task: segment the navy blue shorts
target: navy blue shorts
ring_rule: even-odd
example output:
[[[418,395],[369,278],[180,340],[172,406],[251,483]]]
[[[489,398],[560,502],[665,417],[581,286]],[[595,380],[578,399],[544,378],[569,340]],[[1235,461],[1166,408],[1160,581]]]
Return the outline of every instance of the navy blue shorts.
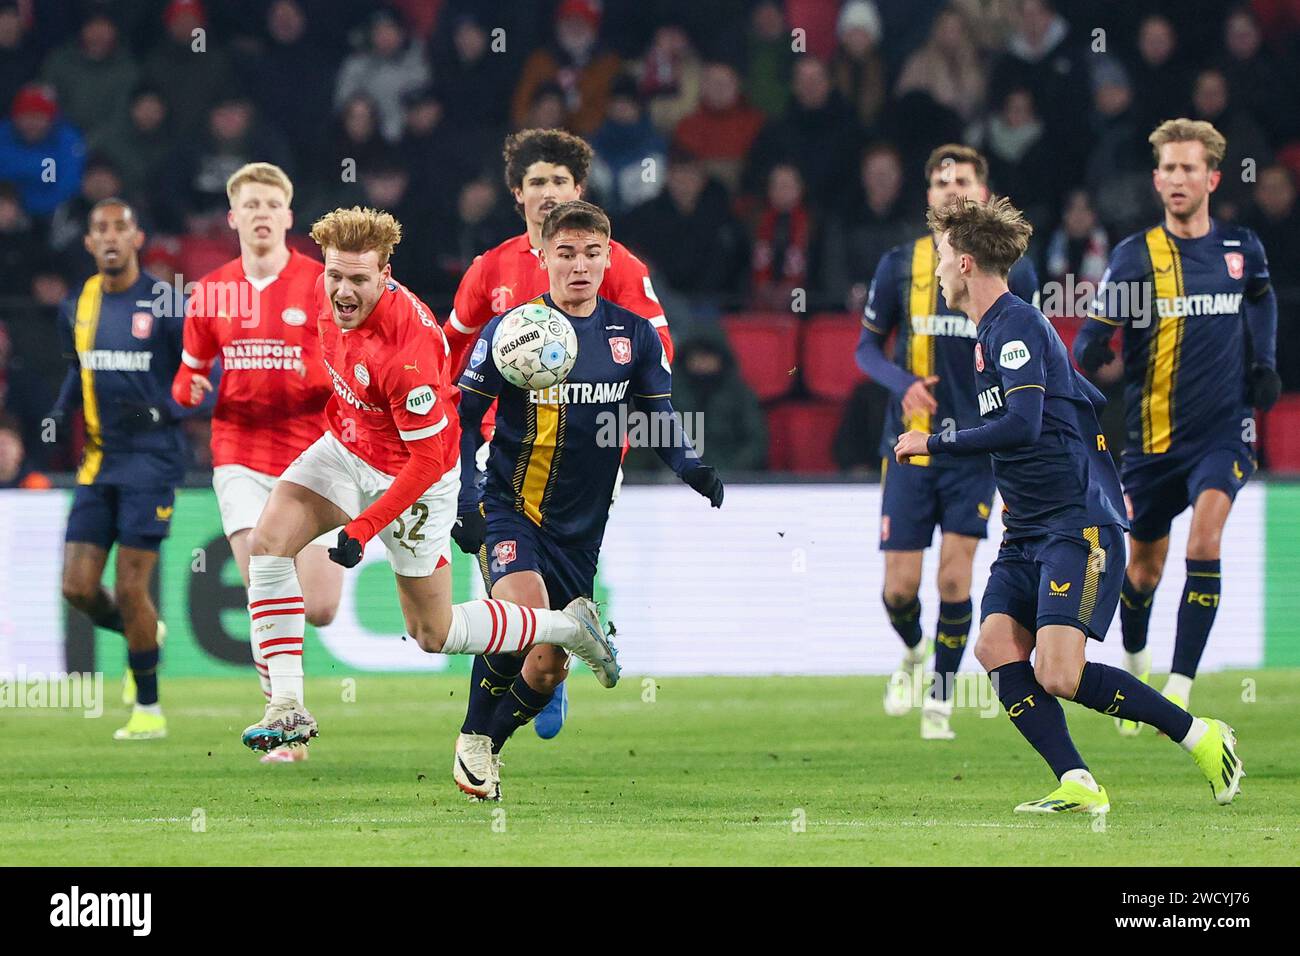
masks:
[[[137,488],[117,485],[93,484],[77,486],[69,514],[65,541],[91,543],[108,551],[115,542],[123,546],[156,552],[168,534],[174,505],[175,491],[172,487]]]
[[[520,571],[534,570],[542,577],[552,609],[561,610],[576,597],[592,598],[599,553],[597,549],[569,548],[556,543],[547,533],[518,512],[494,507],[491,502],[485,502],[486,528],[485,544],[479,553],[480,568],[490,595],[492,586],[503,576]]]
[[[1088,637],[1103,641],[1118,604],[1126,563],[1124,532],[1117,524],[1071,532],[1056,532],[1041,536],[1003,541],[990,572],[981,603],[981,621],[993,613],[1007,614],[1035,635],[1044,626],[1062,624],[1082,629]]]
[[[987,524],[995,490],[995,482],[987,457],[977,461],[946,467],[900,464],[887,458],[882,465],[882,511],[879,549],[886,551],[918,551],[930,547],[936,523],[942,531],[983,539],[987,536]]]
[[[1164,538],[1169,534],[1172,520],[1196,501],[1201,492],[1211,488],[1223,491],[1233,500],[1258,467],[1252,449],[1243,442],[1232,442],[1192,452],[1156,454],[1134,454],[1126,451],[1123,457],[1122,481],[1129,513],[1132,536],[1137,540],[1148,542]]]

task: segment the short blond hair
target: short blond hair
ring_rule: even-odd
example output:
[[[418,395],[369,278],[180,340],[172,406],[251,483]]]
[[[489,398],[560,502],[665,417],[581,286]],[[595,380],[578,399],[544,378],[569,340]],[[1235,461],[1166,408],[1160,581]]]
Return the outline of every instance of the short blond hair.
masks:
[[[389,213],[374,209],[355,206],[347,209],[338,208],[324,215],[313,225],[310,235],[323,251],[328,249],[358,253],[373,251],[378,252],[380,269],[386,264],[402,236],[402,225]]]
[[[930,209],[927,214],[928,225],[935,235],[948,234],[949,243],[955,251],[972,256],[981,270],[1005,278],[1014,264],[1025,254],[1033,229],[1022,213],[1005,197],[982,202],[955,196],[939,209]]]
[[[246,183],[257,183],[277,187],[285,193],[287,205],[292,205],[294,188],[291,180],[281,168],[273,164],[265,162],[252,162],[241,167],[230,176],[226,185],[228,200],[233,208],[239,188]]]
[[[1199,142],[1204,146],[1208,168],[1212,170],[1218,169],[1226,152],[1226,139],[1210,122],[1182,117],[1163,121],[1147,138],[1152,145],[1155,164],[1159,165],[1161,148],[1168,143]]]

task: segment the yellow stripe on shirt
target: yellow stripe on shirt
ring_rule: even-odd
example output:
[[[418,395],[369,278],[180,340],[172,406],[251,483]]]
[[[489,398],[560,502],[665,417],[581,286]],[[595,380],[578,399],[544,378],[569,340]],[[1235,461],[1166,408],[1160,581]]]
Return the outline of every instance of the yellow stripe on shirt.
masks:
[[[92,484],[103,464],[103,449],[102,428],[94,383],[94,370],[82,364],[81,373],[83,412],[86,433],[83,461],[77,473],[78,484]],[[94,350],[102,300],[102,276],[97,274],[86,280],[77,301],[74,326],[74,344],[79,357]]]
[[[1152,265],[1155,297],[1151,319],[1155,326],[1148,348],[1148,364],[1141,402],[1143,453],[1164,453],[1169,450],[1173,428],[1174,392],[1184,325],[1184,318],[1174,315],[1160,316],[1158,302],[1164,300],[1172,311],[1175,300],[1183,294],[1183,278],[1180,254],[1176,245],[1163,227],[1157,226],[1146,233],[1146,242]]]
[[[934,374],[934,336],[918,333],[913,318],[917,316],[928,316],[935,313],[937,302],[937,286],[935,274],[935,249],[932,237],[927,235],[914,242],[911,266],[907,315],[909,329],[908,368],[915,375],[923,379]],[[932,433],[930,413],[920,411],[912,414],[904,424],[906,429]],[[926,466],[931,462],[930,456],[915,456],[909,459],[910,464]]]
[[[536,426],[535,437],[527,451],[527,461],[521,489],[523,513],[535,524],[540,526],[543,518],[542,509],[543,500],[551,474],[553,462],[556,455],[557,437],[561,405],[535,403]]]

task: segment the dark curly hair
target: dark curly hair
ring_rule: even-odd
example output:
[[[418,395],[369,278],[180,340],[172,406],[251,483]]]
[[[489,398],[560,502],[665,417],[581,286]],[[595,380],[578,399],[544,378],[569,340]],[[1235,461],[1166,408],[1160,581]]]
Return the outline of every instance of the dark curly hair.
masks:
[[[526,171],[534,163],[539,161],[566,167],[573,176],[576,184],[582,186],[586,181],[593,155],[591,146],[579,137],[559,129],[526,129],[510,135],[505,140],[503,155],[507,189],[521,189]]]

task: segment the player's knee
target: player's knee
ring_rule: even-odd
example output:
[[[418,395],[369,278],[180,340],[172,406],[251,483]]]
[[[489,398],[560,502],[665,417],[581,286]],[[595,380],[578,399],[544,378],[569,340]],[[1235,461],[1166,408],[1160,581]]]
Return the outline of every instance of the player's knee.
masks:
[[[338,602],[323,603],[305,600],[305,615],[307,622],[316,627],[325,627],[332,623],[337,615],[338,607]]]
[[[970,583],[969,576],[955,571],[946,571],[941,567],[938,578],[938,588],[941,601],[948,602],[962,602],[970,597]]]
[[[977,661],[986,672],[990,672],[1010,660],[1011,649],[1004,642],[986,635],[981,635],[978,639],[974,649],[974,654]]]
[[[1067,659],[1058,660],[1045,656],[1039,656],[1034,665],[1035,678],[1045,691],[1055,697],[1068,699],[1072,698],[1078,684],[1079,668],[1074,666],[1074,662]]]
[[[64,580],[62,586],[62,593],[65,601],[73,607],[85,611],[93,605],[98,591],[98,584],[96,583],[90,586],[82,582],[70,580]]]
[[[148,605],[150,598],[147,587],[130,581],[119,581],[114,587],[114,598],[123,615],[127,617],[131,616]]]
[[[907,582],[887,582],[883,590],[883,599],[885,604],[891,608],[897,609],[905,607],[913,602],[916,598],[919,590],[917,586],[909,586]]]
[[[1217,531],[1193,531],[1188,540],[1186,557],[1191,560],[1206,561],[1220,560],[1221,538],[1221,533]]]
[[[1160,582],[1163,570],[1162,563],[1153,560],[1134,557],[1130,562],[1126,570],[1127,576],[1135,588],[1140,592],[1147,593],[1155,590]]]
[[[413,625],[408,625],[408,632],[419,648],[427,653],[440,653],[445,645],[448,634],[447,626],[440,626],[435,622],[418,622]]]

